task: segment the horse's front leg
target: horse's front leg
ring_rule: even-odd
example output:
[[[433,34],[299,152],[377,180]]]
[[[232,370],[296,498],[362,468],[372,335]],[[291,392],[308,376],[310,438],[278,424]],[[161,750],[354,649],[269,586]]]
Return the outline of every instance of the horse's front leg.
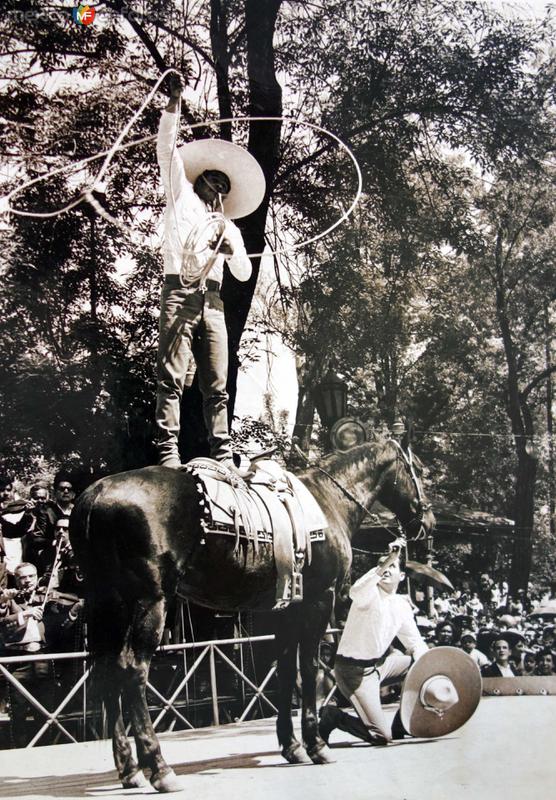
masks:
[[[297,674],[298,625],[294,615],[289,609],[277,613],[275,631],[275,638],[277,658],[277,673],[279,685],[278,696],[277,734],[283,757],[291,764],[307,764],[312,763],[303,746],[294,735],[291,710],[293,690],[295,685]]]
[[[314,764],[334,763],[334,759],[328,747],[319,735],[316,702],[316,685],[318,670],[318,652],[319,644],[326,630],[332,611],[334,599],[334,593],[331,588],[323,598],[316,602],[304,603],[302,615],[302,631],[300,641],[300,669],[302,685],[302,729],[303,741],[307,752]]]

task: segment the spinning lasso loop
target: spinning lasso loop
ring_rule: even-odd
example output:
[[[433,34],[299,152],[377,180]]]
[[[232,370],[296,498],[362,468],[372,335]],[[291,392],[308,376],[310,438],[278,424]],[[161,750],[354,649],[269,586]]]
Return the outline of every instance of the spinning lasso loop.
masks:
[[[129,230],[103,207],[93,195],[93,191],[101,187],[104,176],[116,153],[147,142],[156,140],[157,134],[142,137],[126,144],[122,144],[122,140],[131,129],[153,97],[165,77],[171,73],[179,74],[175,69],[168,69],[160,77],[139,108],[122,130],[111,147],[107,150],[81,160],[50,171],[46,174],[25,182],[0,199],[1,212],[41,219],[53,218],[74,208],[84,202],[88,202],[100,216],[127,234]],[[77,198],[60,208],[50,212],[33,212],[13,207],[10,201],[24,190],[63,172],[75,170],[104,156],[105,160],[91,185]],[[289,244],[260,252],[248,253],[247,257],[253,258],[265,255],[275,255],[300,249],[325,237],[346,221],[356,207],[362,193],[362,173],[356,158],[352,151],[338,136],[318,125],[284,116],[238,116],[193,123],[188,126],[193,129],[238,122],[280,122],[313,130],[331,139],[346,153],[352,162],[357,178],[357,188],[352,202],[339,218],[323,231],[298,243]],[[196,255],[198,251],[186,250],[184,255]]]

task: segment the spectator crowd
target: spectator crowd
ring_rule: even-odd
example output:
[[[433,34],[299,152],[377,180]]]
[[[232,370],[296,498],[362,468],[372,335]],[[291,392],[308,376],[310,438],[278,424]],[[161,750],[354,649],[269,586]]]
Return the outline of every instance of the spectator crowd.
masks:
[[[530,585],[527,597],[524,590],[520,590],[515,598],[510,595],[507,581],[496,582],[486,573],[481,576],[476,590],[466,591],[458,588],[453,593],[443,592],[435,599],[433,619],[417,615],[417,620],[423,634],[431,647],[444,645],[461,647],[476,661],[484,677],[543,676],[556,675],[556,651],[554,618],[556,614],[556,583],[547,586],[545,590],[536,592]],[[541,612],[547,608],[546,615]]]
[[[69,542],[68,527],[75,494],[71,476],[63,471],[55,476],[51,492],[47,482],[37,482],[30,486],[27,498],[18,497],[11,475],[0,475],[0,656],[24,656],[77,650],[83,647],[81,577]],[[10,674],[44,707],[52,711],[71,678],[72,663],[38,660],[9,663]],[[34,733],[46,719],[39,709],[24,696],[11,681],[7,680],[0,685],[0,715],[9,713],[11,742],[17,748],[29,743],[30,719]]]

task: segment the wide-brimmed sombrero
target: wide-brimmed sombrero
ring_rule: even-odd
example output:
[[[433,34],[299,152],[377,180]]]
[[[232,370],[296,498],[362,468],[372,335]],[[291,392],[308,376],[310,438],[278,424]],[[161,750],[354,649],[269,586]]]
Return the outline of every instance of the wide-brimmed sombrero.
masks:
[[[400,712],[403,725],[413,736],[424,738],[440,737],[458,729],[470,718],[476,709],[480,700],[482,688],[482,681],[479,669],[475,661],[462,650],[452,647],[437,647],[424,654],[410,669],[403,686],[400,704]]]
[[[206,170],[218,170],[226,174],[230,181],[231,186],[230,193],[223,199],[224,215],[230,219],[241,218],[253,212],[261,203],[265,193],[266,183],[262,169],[254,157],[245,149],[225,140],[217,139],[199,139],[186,144],[177,149],[183,160],[187,178],[192,184]]]

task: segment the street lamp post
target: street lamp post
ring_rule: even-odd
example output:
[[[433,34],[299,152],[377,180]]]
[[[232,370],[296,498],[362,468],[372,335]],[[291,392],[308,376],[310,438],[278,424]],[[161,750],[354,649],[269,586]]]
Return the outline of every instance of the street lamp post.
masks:
[[[347,410],[347,385],[334,370],[331,365],[327,372],[318,386],[316,387],[314,395],[316,408],[322,423],[329,432],[335,422],[346,416]]]

